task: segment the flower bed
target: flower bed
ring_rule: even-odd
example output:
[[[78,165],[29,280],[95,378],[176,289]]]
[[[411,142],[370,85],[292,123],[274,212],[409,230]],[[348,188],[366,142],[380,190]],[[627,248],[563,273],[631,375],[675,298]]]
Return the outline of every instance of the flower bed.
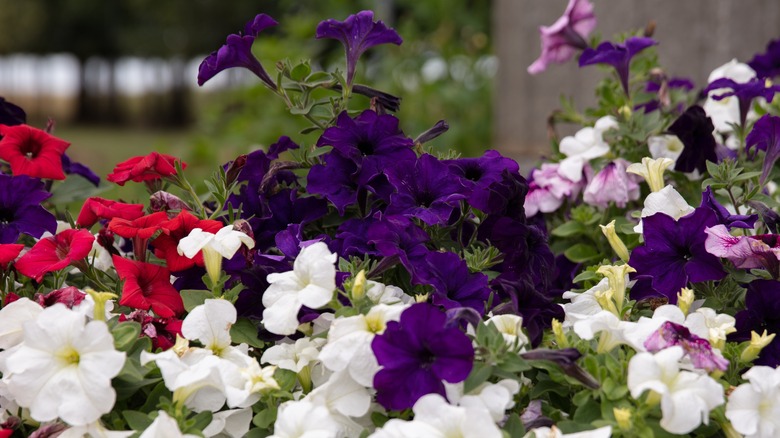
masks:
[[[444,121],[412,139],[398,127],[399,98],[356,82],[360,55],[378,44],[401,44],[401,37],[367,11],[318,24],[315,37],[340,40],[347,54],[345,71],[313,71],[309,62],[281,61],[270,75],[250,51],[255,38],[277,21],[261,13],[202,63],[197,80],[201,85],[227,68],[246,67],[295,114],[309,121],[317,142],[299,146],[296,134],[222,165],[206,182],[207,192],[199,194],[187,179],[182,159],[157,153],[120,162],[106,179],[115,185],[143,184],[149,191],[148,205],[89,197],[77,215],[67,213],[52,195],[62,181],[81,177],[97,186],[99,177],[64,154],[70,143],[26,124],[22,108],[0,101],[0,158],[5,162],[0,179],[0,277],[3,286],[0,330],[0,437],[19,436],[479,437],[734,436],[774,436],[780,417],[780,341],[776,341],[780,268],[775,163],[780,155],[780,113],[771,79],[780,72],[780,47],[776,41],[747,65],[733,61],[714,71],[700,94],[689,80],[668,76],[657,64],[652,34],[628,34],[617,42],[586,40],[597,24],[589,0],[571,0],[562,18],[542,30],[542,56],[528,70],[533,74],[578,55],[580,66],[604,64],[607,75],[597,88],[598,105],[581,113],[568,104],[550,120],[582,125],[576,135],[552,139],[552,158],[523,178],[516,162],[490,150],[477,159],[434,154],[425,144],[448,130]],[[369,108],[359,108],[356,93],[369,97]]]

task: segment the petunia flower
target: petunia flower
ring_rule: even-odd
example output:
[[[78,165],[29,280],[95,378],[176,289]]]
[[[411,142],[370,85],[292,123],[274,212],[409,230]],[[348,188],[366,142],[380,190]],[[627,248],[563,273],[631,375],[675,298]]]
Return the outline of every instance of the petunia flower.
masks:
[[[450,328],[445,325],[446,315],[431,304],[419,303],[411,306],[402,313],[399,322],[389,321],[384,333],[375,337],[372,343],[372,348],[379,364],[383,368],[374,376],[374,387],[377,391],[376,400],[387,409],[400,410],[410,408],[424,395],[433,393],[445,395],[444,381],[455,383],[465,380],[473,366],[474,350],[468,337],[457,328]]]
[[[775,39],[770,41],[767,45],[765,53],[758,53],[746,64],[749,66],[756,72],[756,76],[760,78],[772,78],[780,75],[780,39]]]
[[[86,425],[97,420],[113,408],[116,397],[111,381],[121,370],[125,362],[125,354],[115,350],[113,338],[104,322],[94,321],[87,323],[82,314],[72,311],[61,305],[55,305],[40,312],[36,319],[24,324],[24,340],[20,347],[7,357],[2,371],[8,389],[18,404],[29,409],[30,416],[38,422],[50,421],[60,418],[67,423],[74,426]]]
[[[708,93],[707,98],[703,106],[706,113],[711,118],[716,131],[725,134],[731,133],[733,130],[732,124],[736,124],[740,122],[740,107],[738,99],[725,99],[717,100],[713,97],[718,93],[718,90],[713,90]],[[756,77],[756,73],[751,67],[746,64],[738,62],[735,58],[730,61],[718,67],[711,72],[708,78],[708,84],[723,78],[730,79],[737,83],[747,83]],[[733,149],[739,146],[736,141],[732,146],[727,140],[726,145]]]
[[[737,331],[729,336],[729,341],[740,342],[747,341],[751,342],[746,350],[750,350],[749,354],[743,352],[746,361],[754,360],[754,365],[764,365],[774,367],[780,366],[780,337],[776,336],[780,331],[780,300],[775,299],[780,293],[780,282],[773,280],[762,280],[753,280],[748,284],[745,296],[745,309],[740,311],[735,315]]]
[[[647,139],[648,149],[652,158],[657,159],[667,158],[671,160],[673,165],[684,150],[684,146],[678,137],[674,135],[662,135],[660,136],[651,136]]]
[[[280,343],[269,348],[264,351],[260,359],[260,363],[268,363],[274,365],[279,368],[289,370],[299,374],[308,367],[310,369],[313,364],[317,362],[320,353],[319,349],[326,343],[325,339],[321,338],[313,338],[303,337],[298,339],[293,343]]]
[[[279,406],[276,421],[273,428],[275,433],[268,438],[328,437],[336,437],[347,436],[344,430],[345,426],[337,420],[327,407],[304,398],[298,401],[291,400],[283,403]]]
[[[199,228],[193,229],[190,234],[180,240],[177,249],[178,253],[191,259],[201,252],[207,272],[214,284],[219,280],[223,258],[231,260],[242,245],[250,249],[254,248],[255,243],[253,239],[246,234],[234,229],[233,225],[228,225],[213,233],[205,232]]]
[[[780,156],[780,117],[770,115],[766,114],[756,122],[745,140],[748,156],[755,159],[759,149],[765,152],[760,180],[760,184],[764,185],[768,178],[776,162]]]
[[[632,163],[626,168],[626,172],[642,176],[646,181],[652,192],[657,192],[664,188],[664,172],[668,167],[674,163],[674,160],[668,158],[652,159],[644,156],[641,163]]]
[[[545,213],[553,212],[560,208],[566,199],[575,199],[585,184],[584,180],[580,179],[580,182],[575,182],[563,176],[559,170],[559,163],[543,163],[540,168],[534,169],[530,172],[530,177],[528,182],[529,188],[524,200],[524,209],[527,217],[531,217],[540,212]],[[581,175],[581,169],[579,173]]]
[[[134,157],[127,160],[116,165],[111,173],[107,176],[107,180],[122,186],[129,181],[139,182],[156,180],[177,174],[174,165],[175,162],[180,162],[182,169],[186,168],[186,164],[178,158],[169,155],[153,152],[148,155]]]
[[[176,420],[168,415],[164,410],[159,410],[155,419],[142,433],[139,438],[154,438],[158,437],[175,438],[194,438],[198,435],[187,434],[183,434],[180,429]]]
[[[4,270],[8,269],[9,264],[17,259],[23,248],[25,248],[24,244],[0,244],[0,268]]]
[[[61,180],[66,179],[63,169],[61,157],[70,144],[43,131],[27,125],[20,125],[12,126],[0,125],[0,133],[3,137],[0,141],[0,158],[8,162],[14,175],[25,175],[38,178]]]
[[[179,242],[197,228],[210,233],[215,233],[223,227],[222,223],[216,220],[200,219],[187,211],[181,211],[176,217],[170,220],[160,223],[159,228],[163,231],[150,242],[154,248],[154,253],[156,257],[166,260],[166,265],[169,270],[173,272],[183,271],[194,266],[204,266],[203,254],[196,254],[193,258],[189,258],[183,255],[178,253],[178,246]]]
[[[74,263],[79,262],[86,258],[92,249],[95,238],[88,230],[67,229],[54,236],[41,239],[24,255],[16,262],[15,267],[21,273],[40,282],[46,273],[61,270]]]
[[[90,197],[85,201],[75,223],[80,227],[89,228],[101,219],[106,219],[119,218],[129,220],[133,220],[143,216],[144,204],[129,204],[117,201],[105,199],[97,197]]]
[[[616,119],[611,116],[605,116],[596,121],[594,127],[586,127],[581,129],[573,136],[564,137],[561,141],[559,146],[560,152],[567,156],[559,164],[558,173],[565,178],[576,183],[581,181],[583,176],[583,168],[590,160],[604,155],[608,153],[610,149],[609,145],[604,141],[603,136],[605,132],[618,126]]]
[[[26,122],[26,113],[22,108],[8,101],[4,98],[0,97],[0,124],[11,126],[25,124]]]
[[[543,72],[550,63],[564,63],[572,58],[578,50],[582,50],[588,47],[585,39],[596,28],[596,20],[593,10],[593,4],[588,0],[570,0],[562,16],[550,26],[540,26],[541,46],[542,52],[539,58],[526,69],[531,74],[537,74]]]
[[[710,372],[717,370],[724,371],[728,368],[729,361],[713,351],[712,347],[707,339],[704,339],[691,333],[687,327],[670,321],[666,321],[654,332],[645,340],[644,345],[649,353],[654,353],[673,346],[680,346],[690,358],[695,367]]]
[[[637,353],[630,361],[628,367],[628,387],[633,398],[639,398],[643,392],[650,390],[660,395],[662,416],[660,424],[665,431],[677,434],[687,434],[703,423],[708,425],[710,411],[724,402],[723,387],[709,376],[679,369],[679,361],[684,354],[682,347],[674,346],[654,354],[645,352]]]
[[[120,314],[119,322],[130,321],[135,321],[141,325],[141,336],[149,337],[152,341],[152,350],[156,351],[158,348],[162,350],[167,350],[174,347],[177,335],[183,336],[181,331],[182,321],[173,317],[167,318],[154,317],[144,310],[137,309],[127,314]]]
[[[336,288],[336,269],[334,265],[337,259],[337,255],[330,252],[325,243],[317,242],[303,249],[295,260],[292,271],[268,274],[269,287],[265,292],[262,298],[263,305],[267,308],[263,311],[263,325],[269,332],[281,335],[289,335],[294,334],[299,324],[297,317],[298,313],[302,306],[306,306],[312,309],[318,309],[328,304],[333,297],[333,293]]]
[[[737,236],[732,236],[724,225],[719,224],[705,229],[707,236],[705,243],[705,248],[710,254],[727,259],[738,269],[748,269],[763,268],[767,270],[773,278],[780,278],[780,242],[777,235]]]
[[[746,82],[738,82],[729,78],[720,78],[710,83],[702,92],[710,92],[716,90],[729,89],[730,91],[721,92],[717,91],[709,96],[718,102],[733,96],[737,99],[739,110],[739,125],[744,127],[753,100],[757,98],[762,98],[771,103],[776,93],[780,90],[780,86],[776,85],[771,85],[763,79],[757,78],[753,78]]]
[[[267,28],[278,24],[273,18],[265,14],[259,14],[247,23],[242,34],[229,34],[226,43],[203,60],[199,67],[198,76],[198,85],[201,86],[221,71],[229,68],[242,67],[247,69],[260,78],[263,83],[274,91],[277,86],[264,69],[251,50],[253,43],[260,32]]]
[[[113,260],[118,276],[124,283],[119,304],[137,309],[147,310],[151,309],[158,317],[167,318],[182,314],[184,310],[183,301],[179,293],[171,284],[169,270],[162,266],[130,260],[114,255]]]
[[[750,438],[769,437],[776,436],[780,430],[780,388],[780,369],[763,366],[754,366],[742,375],[749,382],[738,386],[728,397],[725,414],[736,431]]]
[[[638,199],[640,194],[640,190],[634,176],[627,173],[628,162],[620,158],[609,163],[589,181],[583,193],[583,201],[587,204],[597,206],[603,208],[607,208],[611,202],[621,208],[625,207],[627,203]]]
[[[100,177],[84,164],[73,162],[67,154],[63,152],[62,157],[62,167],[65,174],[76,174],[81,176],[98,188],[100,181]]]
[[[725,207],[718,202],[714,195],[711,186],[708,186],[702,193],[701,207],[705,207],[709,208],[715,212],[719,222],[730,229],[734,228],[753,229],[758,218],[758,214],[747,215],[733,214]]]
[[[657,291],[668,298],[670,303],[676,303],[676,293],[690,282],[718,280],[726,275],[718,258],[707,252],[705,248],[706,234],[703,229],[716,225],[717,220],[714,213],[709,209],[697,208],[693,213],[677,220],[663,213],[643,218],[643,232],[645,244],[633,250],[628,264],[635,268],[637,275],[653,275],[652,285]]]
[[[716,147],[716,141],[712,134],[714,127],[711,120],[707,115],[702,107],[696,105],[689,107],[667,130],[677,136],[684,145],[683,151],[676,160],[674,170],[682,172],[692,172],[696,170],[703,174],[706,170],[706,161],[717,162]]]
[[[39,204],[52,195],[44,189],[44,184],[41,180],[25,176],[11,176],[0,173],[0,243],[15,243],[22,232],[38,239],[46,232],[54,233],[57,227],[57,222],[55,217]]]
[[[448,309],[460,307],[468,307],[474,309],[482,316],[486,311],[485,307],[491,295],[491,290],[488,285],[488,277],[481,272],[471,273],[465,261],[456,254],[451,252],[429,251],[422,260],[416,263],[417,267],[413,273],[412,280],[414,284],[428,284],[433,286],[432,303]]]
[[[643,233],[643,224],[644,218],[654,215],[658,213],[662,213],[677,220],[693,212],[695,207],[690,206],[684,198],[670,184],[658,191],[650,193],[645,199],[644,203],[644,207],[641,212],[641,216],[640,223],[634,227],[634,231],[638,233]]]
[[[381,21],[374,21],[373,12],[366,10],[350,16],[342,22],[331,19],[320,22],[317,27],[315,37],[319,39],[326,38],[338,40],[343,44],[346,52],[347,72],[346,82],[349,86],[353,83],[357,61],[365,51],[377,45],[389,43],[397,45],[402,44],[402,39],[394,29],[388,27]]]
[[[630,63],[632,58],[641,51],[658,43],[651,38],[639,37],[630,37],[623,43],[602,42],[596,49],[590,48],[585,49],[579,59],[579,66],[582,67],[595,64],[607,64],[615,68],[624,91],[628,95],[630,94],[628,80]]]

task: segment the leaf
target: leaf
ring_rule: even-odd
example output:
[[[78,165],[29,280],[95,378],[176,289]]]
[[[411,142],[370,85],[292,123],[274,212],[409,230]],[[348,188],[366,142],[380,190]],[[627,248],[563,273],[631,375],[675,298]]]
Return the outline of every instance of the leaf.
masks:
[[[141,332],[141,325],[134,321],[118,323],[111,331],[114,338],[114,344],[116,349],[122,351],[127,351],[127,350],[139,336]]]
[[[568,237],[578,235],[585,233],[585,227],[581,223],[574,221],[569,221],[557,227],[551,231],[552,235],[560,237]]]
[[[601,416],[600,408],[600,404],[591,398],[586,403],[576,409],[573,418],[574,421],[582,423],[589,423],[600,418]]]
[[[591,246],[583,243],[579,243],[572,246],[564,251],[564,255],[571,261],[577,263],[581,263],[591,261],[600,257],[598,252]]]
[[[520,418],[517,413],[512,413],[509,417],[504,426],[503,430],[508,433],[510,438],[521,438],[525,436],[526,431]]]
[[[294,67],[291,71],[290,74],[291,79],[295,81],[300,82],[307,78],[311,73],[311,69],[308,62],[302,62]]]
[[[47,202],[57,205],[83,200],[90,197],[113,188],[113,186],[108,184],[103,184],[96,187],[90,182],[84,178],[79,176],[69,176],[66,180],[54,187],[52,191],[52,195]]]
[[[206,299],[213,298],[215,297],[211,291],[197,290],[182,290],[181,293],[185,309],[190,312],[196,307],[204,303]]]
[[[595,280],[599,278],[599,275],[597,274],[593,271],[583,271],[583,272],[577,275],[573,280],[574,283],[578,283],[591,280]]]
[[[471,372],[464,383],[464,393],[467,394],[485,382],[491,375],[493,370],[493,366],[483,363],[475,362]]]
[[[252,347],[261,348],[264,346],[264,342],[257,337],[258,329],[252,321],[244,317],[240,317],[230,329],[230,335],[233,342],[238,344],[245,343]]]
[[[149,418],[148,414],[142,412],[131,410],[122,411],[122,415],[125,419],[129,427],[135,430],[140,431],[145,430],[148,426],[152,424],[153,419]]]
[[[253,418],[252,423],[256,426],[263,429],[269,428],[276,420],[277,414],[277,406],[272,405],[267,408],[263,410],[256,414]]]
[[[212,421],[213,416],[212,412],[208,411],[204,411],[199,413],[190,419],[187,420],[188,426],[184,433],[193,433],[197,431],[201,431],[207,427]]]

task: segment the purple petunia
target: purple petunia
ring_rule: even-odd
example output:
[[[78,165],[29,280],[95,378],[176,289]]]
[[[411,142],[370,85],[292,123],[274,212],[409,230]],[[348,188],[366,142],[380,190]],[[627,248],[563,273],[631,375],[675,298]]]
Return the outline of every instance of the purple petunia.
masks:
[[[747,215],[733,214],[716,200],[710,186],[707,186],[706,190],[702,193],[702,198],[700,207],[705,207],[710,209],[716,214],[719,223],[724,225],[730,229],[735,228],[753,229],[758,218],[758,214]]]
[[[670,321],[665,321],[659,328],[650,335],[644,343],[645,348],[650,352],[654,353],[673,346],[681,346],[685,352],[690,358],[695,367],[710,372],[717,370],[725,371],[728,367],[729,361],[714,352],[709,341],[691,333],[687,327]]]
[[[434,393],[445,396],[445,387],[443,382],[456,383],[464,381],[472,370],[474,356],[474,351],[471,341],[465,333],[454,327],[448,327],[446,314],[433,305],[425,303],[419,303],[411,306],[402,313],[399,321],[389,321],[383,334],[377,335],[372,342],[371,346],[381,370],[374,377],[374,387],[377,392],[376,401],[387,409],[400,410],[411,408],[418,399],[427,394]]]
[[[26,113],[22,108],[0,97],[0,124],[10,126],[26,124]]]
[[[780,117],[767,114],[755,122],[751,131],[747,136],[745,140],[746,146],[746,151],[749,157],[755,159],[758,150],[763,150],[765,153],[760,180],[760,184],[764,184],[767,180],[776,162],[780,156]],[[751,151],[754,147],[756,149]]]
[[[731,89],[718,95],[713,95],[712,98],[719,101],[733,96],[737,98],[739,104],[740,118],[740,125],[745,126],[746,117],[753,100],[760,97],[766,99],[767,102],[772,102],[775,94],[780,90],[780,86],[776,85],[770,85],[763,79],[755,77],[746,82],[738,82],[729,78],[719,78],[710,83],[703,91],[703,93],[708,93],[712,91],[724,89]]]
[[[468,201],[470,205],[488,214],[493,212],[490,203],[491,194],[495,188],[490,186],[503,183],[505,178],[504,171],[517,175],[519,168],[516,161],[502,156],[499,152],[492,150],[487,150],[482,157],[474,158],[462,158],[444,161],[449,166],[453,174],[459,178],[461,183],[465,188],[464,194],[468,196]]]
[[[626,95],[630,95],[628,84],[629,68],[631,60],[635,55],[647,48],[657,44],[657,42],[651,38],[637,37],[630,37],[623,43],[602,42],[596,49],[588,48],[584,50],[579,60],[580,67],[596,64],[608,64],[615,68]]]
[[[326,38],[339,40],[345,46],[347,66],[347,84],[352,85],[358,59],[367,50],[377,45],[389,43],[397,45],[402,44],[402,39],[394,29],[387,27],[382,21],[374,22],[373,11],[362,11],[356,14],[351,15],[343,22],[331,19],[320,22],[316,28],[316,39]]]
[[[22,175],[18,176],[12,176],[0,174],[0,244],[15,243],[22,232],[38,239],[46,231],[54,233],[57,225],[55,217],[39,204],[52,195],[44,189],[44,184],[41,180]]]
[[[540,26],[541,46],[542,52],[540,56],[527,70],[530,74],[537,74],[545,71],[549,63],[563,63],[571,59],[577,51],[587,48],[587,43],[585,39],[593,30],[596,26],[596,19],[593,13],[593,4],[588,0],[570,0],[562,16],[550,26]]]
[[[780,75],[780,39],[776,39],[769,42],[766,49],[766,52],[757,54],[747,63],[756,73],[757,77],[762,78],[771,78]]]
[[[706,233],[704,228],[716,226],[718,222],[714,212],[707,208],[695,208],[694,212],[677,220],[663,213],[657,213],[643,219],[645,244],[632,251],[628,264],[636,269],[636,276],[648,275],[652,276],[652,287],[668,299],[670,303],[676,303],[678,292],[690,282],[698,282],[722,279],[726,275],[718,258],[705,250]]]
[[[712,121],[707,115],[704,109],[697,105],[689,107],[667,130],[677,136],[684,145],[684,149],[675,162],[675,170],[681,172],[692,172],[696,170],[702,173],[706,171],[706,161],[717,162],[716,142],[712,133],[714,129]]]
[[[485,305],[489,300],[491,293],[488,283],[488,277],[481,273],[470,273],[468,266],[456,253],[448,252],[428,251],[424,258],[416,263],[417,268],[413,277],[413,282],[419,284],[426,284],[434,286],[434,292],[432,296],[432,303],[450,309],[461,307],[468,307],[474,309],[482,316],[486,312]]]
[[[408,216],[417,218],[429,225],[445,224],[458,206],[461,199],[465,199],[464,188],[456,178],[452,177],[448,166],[433,156],[425,153],[416,162],[407,164],[401,163],[384,170],[391,184],[397,191],[390,196],[391,201],[386,211],[387,214]]]
[[[212,53],[203,60],[199,67],[198,78],[198,84],[201,86],[220,72],[228,68],[241,67],[246,68],[260,78],[262,82],[270,88],[275,90],[277,86],[251,51],[252,46],[259,33],[267,28],[278,24],[274,19],[265,14],[259,14],[246,24],[243,34],[232,34],[228,36],[225,44],[216,51]]]
[[[751,340],[751,330],[761,335],[765,330],[769,335],[780,333],[780,282],[772,280],[755,280],[747,285],[747,291],[745,295],[745,309],[735,315],[736,322],[735,327],[737,331],[729,336],[728,340],[738,342]],[[754,361],[754,365],[762,365],[776,367],[780,364],[780,336],[776,336],[772,342],[761,350],[759,357]]]
[[[62,162],[63,172],[67,174],[76,174],[81,176],[97,187],[100,182],[100,177],[91,170],[90,168],[83,164],[77,162],[73,162],[64,152],[61,158]]]

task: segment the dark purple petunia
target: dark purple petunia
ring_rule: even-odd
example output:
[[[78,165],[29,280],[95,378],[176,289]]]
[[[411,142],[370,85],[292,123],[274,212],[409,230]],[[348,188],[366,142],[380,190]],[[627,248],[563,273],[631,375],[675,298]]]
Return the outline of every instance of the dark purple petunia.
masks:
[[[372,342],[372,349],[381,368],[374,378],[377,402],[389,410],[402,410],[411,408],[418,399],[427,394],[434,393],[445,396],[445,388],[443,382],[456,383],[464,381],[468,376],[473,366],[474,350],[470,339],[459,329],[446,326],[447,318],[444,312],[431,304],[419,303],[411,306],[402,313],[399,321],[388,321],[385,332],[376,336]]]
[[[26,113],[22,108],[0,97],[0,124],[10,126],[26,124]]]
[[[753,229],[758,218],[758,214],[746,215],[733,214],[716,200],[710,186],[709,185],[703,193],[700,207],[705,207],[710,209],[715,213],[719,223],[725,225],[728,229],[736,228]]]
[[[519,167],[516,161],[502,156],[498,151],[490,150],[484,153],[482,157],[476,158],[463,158],[444,161],[452,170],[466,189],[465,193],[468,197],[469,204],[485,213],[493,213],[490,203],[491,193],[496,190],[491,190],[492,185],[504,182],[504,171],[517,175]]]
[[[652,285],[659,293],[668,298],[670,303],[676,303],[678,292],[690,282],[698,282],[722,279],[725,275],[719,258],[707,252],[705,248],[706,233],[704,228],[716,226],[719,222],[714,212],[708,208],[699,207],[692,213],[677,220],[663,213],[657,213],[643,219],[645,244],[632,250],[628,264],[637,270],[635,275],[649,275],[653,276]]]
[[[100,177],[96,174],[90,169],[86,166],[80,163],[74,162],[67,156],[67,154],[63,153],[62,158],[62,166],[64,173],[69,174],[76,174],[81,176],[86,179],[90,182],[97,187],[100,182]]]
[[[676,161],[674,170],[682,172],[692,172],[696,169],[703,174],[706,170],[706,161],[717,162],[716,141],[712,134],[714,127],[711,120],[701,106],[695,105],[690,107],[669,127],[668,131],[677,136],[684,145],[684,149]]]
[[[366,189],[359,186],[356,176],[360,168],[352,161],[338,153],[330,152],[323,159],[323,164],[313,165],[307,176],[307,192],[323,196],[335,206],[340,215],[344,216],[347,207],[356,203],[358,198],[358,193],[365,193]]]
[[[484,315],[486,311],[485,307],[491,295],[491,291],[488,285],[488,277],[481,273],[470,273],[468,266],[457,254],[450,252],[429,251],[424,258],[416,263],[416,269],[411,280],[416,284],[425,284],[434,286],[434,292],[432,296],[432,303],[448,309],[460,307],[469,307]]]
[[[762,173],[760,179],[760,184],[763,185],[767,180],[776,162],[780,156],[780,117],[770,115],[766,114],[756,121],[751,131],[746,138],[746,151],[751,159],[755,159],[758,150],[763,150],[765,154],[762,167]],[[756,149],[751,151],[754,147]]]
[[[348,17],[345,21],[341,22],[331,19],[320,22],[317,27],[315,35],[317,39],[325,38],[338,40],[344,45],[346,53],[347,71],[347,84],[352,85],[358,59],[367,50],[377,45],[389,43],[397,45],[402,44],[402,39],[395,30],[386,26],[382,21],[374,22],[373,11],[362,11]]]
[[[552,297],[542,292],[530,281],[516,272],[510,271],[501,274],[490,283],[492,288],[497,292],[496,302],[502,302],[493,310],[493,314],[514,314],[523,316],[523,327],[528,333],[531,344],[536,347],[541,343],[545,329],[550,327],[553,319],[563,320],[565,315],[562,307],[554,303]]]
[[[445,224],[458,206],[460,201],[465,199],[464,188],[457,179],[452,175],[449,167],[432,155],[424,154],[415,163],[397,163],[392,167],[385,170],[389,182],[397,191],[390,196],[390,204],[385,212],[390,215],[401,215],[418,218],[429,225]]]
[[[709,341],[692,334],[688,328],[684,326],[670,321],[666,321],[659,328],[650,335],[644,343],[645,347],[649,352],[654,353],[673,346],[681,346],[685,352],[690,358],[695,367],[710,372],[717,370],[725,371],[728,367],[729,361],[714,352]]]
[[[579,60],[580,67],[596,64],[606,64],[614,66],[626,95],[630,95],[628,84],[629,68],[631,60],[636,54],[649,47],[658,44],[656,41],[650,38],[638,37],[630,37],[623,43],[602,42],[596,49],[588,48],[584,50]]]
[[[382,217],[370,225],[366,235],[366,241],[374,246],[381,255],[388,258],[393,257],[398,257],[406,269],[414,276],[418,261],[423,260],[428,251],[425,245],[430,239],[424,230],[413,223],[411,219],[401,216]]]
[[[22,175],[18,176],[12,176],[0,174],[0,244],[15,243],[22,232],[38,239],[46,231],[55,233],[57,225],[55,217],[39,204],[52,195],[44,189],[44,184],[41,180]]]
[[[747,285],[747,291],[745,297],[745,309],[735,314],[737,331],[729,336],[728,340],[738,342],[751,340],[751,330],[761,335],[766,330],[767,334],[780,334],[780,282],[772,280],[755,280]],[[762,365],[776,367],[780,365],[780,336],[776,336],[769,345],[763,348],[758,358],[754,361],[754,365]]]
[[[336,252],[339,256],[348,260],[351,257],[357,257],[361,258],[365,255],[379,255],[378,251],[372,243],[367,238],[368,231],[371,225],[377,222],[377,219],[371,217],[362,219],[352,218],[339,225],[334,238],[329,246],[332,252]]]
[[[225,44],[203,60],[199,67],[198,78],[198,84],[201,86],[221,71],[229,68],[242,67],[248,69],[257,76],[271,89],[276,89],[276,85],[253,54],[251,50],[253,43],[260,32],[267,28],[278,24],[274,19],[265,14],[260,14],[246,24],[243,34],[232,34],[228,36]]]
[[[754,99],[760,97],[764,98],[768,102],[772,102],[774,96],[780,89],[780,85],[768,85],[765,79],[753,78],[747,82],[741,83],[728,78],[720,78],[710,83],[703,91],[705,94],[711,91],[717,91],[723,89],[731,89],[731,90],[712,96],[712,98],[719,101],[733,96],[737,98],[739,104],[740,116],[740,125],[744,127],[747,115]]]
[[[755,71],[758,78],[772,78],[780,75],[780,39],[769,41],[765,53],[756,54],[747,64]]]

